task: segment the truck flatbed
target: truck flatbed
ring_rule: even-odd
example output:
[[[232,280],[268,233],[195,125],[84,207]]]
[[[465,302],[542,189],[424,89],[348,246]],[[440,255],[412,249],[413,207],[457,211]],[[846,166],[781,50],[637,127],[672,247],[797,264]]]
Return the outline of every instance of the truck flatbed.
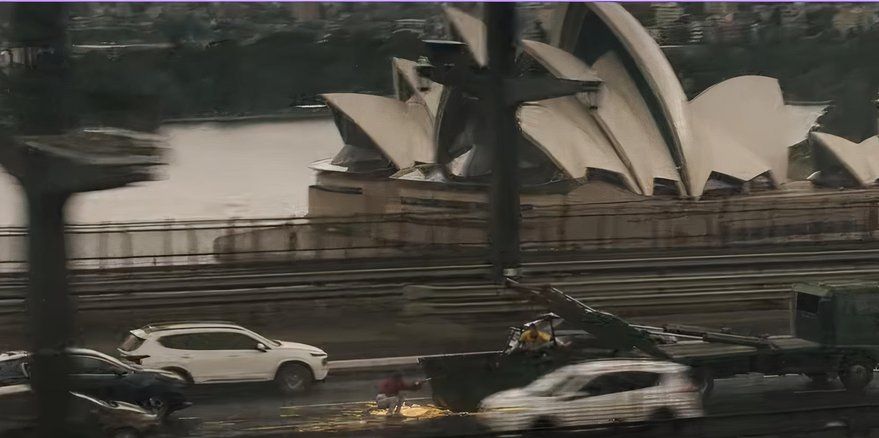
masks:
[[[717,358],[731,358],[761,354],[783,353],[787,354],[803,351],[813,351],[821,348],[821,344],[812,341],[790,336],[775,336],[766,338],[767,345],[762,347],[730,343],[725,343],[713,341],[691,340],[680,342],[673,344],[659,345],[658,348],[669,356],[672,360],[685,362],[689,359]]]
[[[698,359],[719,357],[750,356],[758,353],[758,348],[751,346],[726,344],[722,344],[700,341],[686,341],[679,343],[659,346],[659,349],[667,354],[671,360],[678,361],[687,362],[691,359]]]

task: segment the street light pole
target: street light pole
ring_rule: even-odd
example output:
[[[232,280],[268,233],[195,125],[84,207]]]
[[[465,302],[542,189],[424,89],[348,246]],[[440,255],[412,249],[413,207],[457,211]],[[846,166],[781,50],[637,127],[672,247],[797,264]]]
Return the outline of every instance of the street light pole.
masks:
[[[488,57],[487,84],[490,88],[485,99],[488,126],[494,128],[492,151],[492,174],[490,190],[490,202],[491,214],[489,235],[495,281],[501,281],[508,276],[517,276],[520,265],[520,240],[519,236],[520,210],[518,167],[518,129],[515,117],[516,107],[508,101],[508,85],[514,70],[516,49],[515,42],[515,3],[487,3],[483,14],[486,27],[486,45]]]

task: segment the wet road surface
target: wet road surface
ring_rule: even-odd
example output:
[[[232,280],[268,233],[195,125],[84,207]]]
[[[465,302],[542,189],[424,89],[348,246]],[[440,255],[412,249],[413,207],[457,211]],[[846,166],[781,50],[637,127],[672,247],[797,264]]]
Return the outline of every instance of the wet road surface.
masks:
[[[175,415],[165,432],[187,436],[243,436],[261,432],[318,432],[335,433],[341,436],[406,436],[416,433],[421,436],[454,436],[479,434],[484,431],[474,415],[445,412],[432,406],[429,386],[410,394],[403,418],[387,418],[382,411],[377,411],[372,400],[381,374],[365,374],[354,376],[339,376],[317,385],[307,393],[296,397],[281,396],[269,385],[239,385],[196,388],[191,395],[194,406]],[[816,385],[804,376],[772,376],[748,375],[717,381],[714,392],[705,405],[708,416],[841,406],[862,403],[879,404],[879,383],[875,380],[865,395],[854,395],[845,391],[840,383],[835,381],[823,386]]]

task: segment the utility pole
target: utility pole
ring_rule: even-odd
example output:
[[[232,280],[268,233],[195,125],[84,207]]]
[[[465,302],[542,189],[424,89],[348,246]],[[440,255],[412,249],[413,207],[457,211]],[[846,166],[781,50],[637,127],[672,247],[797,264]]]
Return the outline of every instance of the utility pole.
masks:
[[[552,77],[517,77],[515,69],[516,51],[516,7],[514,3],[485,3],[483,22],[485,32],[486,64],[481,66],[475,53],[478,49],[470,47],[470,55],[463,54],[464,42],[424,41],[429,54],[428,60],[419,61],[417,70],[420,75],[448,87],[452,87],[477,98],[488,122],[487,129],[491,131],[489,147],[492,153],[492,175],[488,194],[490,206],[489,239],[494,282],[503,283],[506,277],[518,277],[520,265],[520,242],[519,233],[521,214],[519,194],[520,186],[518,174],[520,134],[516,117],[517,107],[526,102],[597,91],[601,82],[559,79]],[[463,39],[474,41],[482,34],[475,31]],[[473,26],[468,26],[470,32],[474,31]]]
[[[64,211],[66,203],[75,193],[118,187],[132,182],[152,179],[151,167],[162,162],[155,138],[118,131],[96,130],[75,130],[71,69],[66,30],[67,6],[59,3],[49,4],[18,3],[13,6],[11,41],[19,58],[13,58],[7,76],[10,93],[2,107],[12,116],[0,134],[0,164],[21,183],[27,202],[28,228],[28,294],[27,298],[28,326],[31,346],[30,383],[37,396],[38,436],[52,438],[76,436],[78,432],[67,427],[69,392],[69,360],[65,352],[71,345],[71,336],[74,331],[74,308],[68,290]]]
[[[509,103],[506,98],[510,94],[507,88],[514,74],[516,50],[515,30],[516,16],[515,3],[485,3],[484,19],[486,25],[488,64],[487,75],[490,88],[485,99],[489,126],[494,128],[492,151],[492,172],[490,194],[491,219],[489,235],[495,281],[502,282],[504,278],[518,276],[520,264],[520,243],[519,230],[521,219],[518,170],[519,155],[518,146],[519,132],[515,116],[516,106]]]

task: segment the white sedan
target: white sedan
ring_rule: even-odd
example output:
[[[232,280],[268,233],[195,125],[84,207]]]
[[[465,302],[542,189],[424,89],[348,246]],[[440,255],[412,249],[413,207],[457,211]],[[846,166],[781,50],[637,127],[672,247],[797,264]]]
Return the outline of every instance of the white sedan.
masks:
[[[557,427],[596,425],[678,418],[698,417],[703,414],[700,392],[690,379],[688,367],[675,363],[651,360],[631,360],[611,359],[591,361],[564,367],[545,375],[526,387],[503,391],[488,397],[481,402],[478,416],[481,422],[494,431],[519,431]]]
[[[145,366],[174,372],[192,384],[274,381],[283,393],[294,393],[306,389],[312,382],[324,380],[328,373],[327,353],[316,347],[300,343],[272,340],[231,322],[189,321],[148,325],[131,331],[118,349],[122,358]]]

